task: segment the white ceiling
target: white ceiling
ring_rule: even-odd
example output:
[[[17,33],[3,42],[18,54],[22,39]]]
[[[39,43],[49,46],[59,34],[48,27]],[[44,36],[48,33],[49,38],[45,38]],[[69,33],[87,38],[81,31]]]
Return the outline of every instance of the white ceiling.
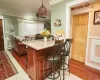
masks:
[[[34,18],[36,13],[37,13],[38,9],[42,4],[42,0],[0,0],[0,14],[10,15],[19,17],[28,18],[26,17]],[[51,13],[49,2],[51,0],[43,0],[43,3],[46,8],[47,8],[48,14],[47,16],[49,17],[46,17],[50,19],[50,14],[51,16],[50,11]]]
[[[20,17],[26,19],[31,19],[29,20],[37,19],[36,16],[36,14],[39,8],[42,4],[42,0],[0,0],[0,14],[13,16]],[[51,13],[50,6],[49,2],[52,2],[50,3],[55,4],[60,1],[64,1],[69,2],[74,0],[43,0],[43,3],[45,7],[46,7],[48,12],[47,19],[50,19]],[[100,1],[98,0],[89,0],[92,1]]]

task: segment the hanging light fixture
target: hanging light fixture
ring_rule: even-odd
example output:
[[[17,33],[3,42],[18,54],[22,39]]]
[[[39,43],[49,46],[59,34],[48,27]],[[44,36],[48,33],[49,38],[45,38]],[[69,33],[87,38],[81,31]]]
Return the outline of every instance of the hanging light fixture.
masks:
[[[37,15],[42,18],[46,18],[47,14],[47,10],[44,6],[43,4],[43,0],[42,1],[42,5],[38,10]]]

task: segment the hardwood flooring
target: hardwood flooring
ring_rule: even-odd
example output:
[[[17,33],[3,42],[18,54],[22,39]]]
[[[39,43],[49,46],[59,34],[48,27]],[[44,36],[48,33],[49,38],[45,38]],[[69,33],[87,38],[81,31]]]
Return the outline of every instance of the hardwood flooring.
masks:
[[[70,72],[77,76],[81,78],[83,78],[83,80],[100,80],[100,71],[87,66],[86,65],[82,63],[71,59],[70,62]],[[12,53],[13,56],[24,70],[27,74],[26,65],[26,55],[20,56],[18,56],[13,50]]]
[[[17,52],[11,51],[13,56],[23,69],[27,74],[26,65],[26,55],[20,56],[17,54],[15,53]]]
[[[81,78],[84,80],[100,80],[100,71],[85,65],[85,64],[78,61],[72,60],[71,58],[70,63],[70,69],[71,73],[72,73]]]

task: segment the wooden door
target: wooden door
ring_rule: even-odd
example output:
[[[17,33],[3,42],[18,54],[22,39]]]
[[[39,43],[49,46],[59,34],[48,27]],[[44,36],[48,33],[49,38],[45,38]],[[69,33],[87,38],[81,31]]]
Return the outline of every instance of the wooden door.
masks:
[[[2,19],[0,19],[0,51],[4,51],[4,45],[3,32],[3,28],[2,23]]]
[[[72,35],[73,39],[72,46],[72,53],[71,58],[73,59],[84,63],[85,62],[86,48],[87,38],[88,24],[88,13],[83,14],[75,15],[73,16],[72,29]]]

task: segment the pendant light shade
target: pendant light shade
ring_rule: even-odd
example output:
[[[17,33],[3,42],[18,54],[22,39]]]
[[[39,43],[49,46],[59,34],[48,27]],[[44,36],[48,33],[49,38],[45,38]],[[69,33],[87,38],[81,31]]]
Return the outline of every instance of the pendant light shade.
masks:
[[[42,0],[42,4],[40,8],[38,9],[38,13],[39,17],[44,18],[46,18],[47,14],[47,10],[44,6],[43,4],[43,0]]]

